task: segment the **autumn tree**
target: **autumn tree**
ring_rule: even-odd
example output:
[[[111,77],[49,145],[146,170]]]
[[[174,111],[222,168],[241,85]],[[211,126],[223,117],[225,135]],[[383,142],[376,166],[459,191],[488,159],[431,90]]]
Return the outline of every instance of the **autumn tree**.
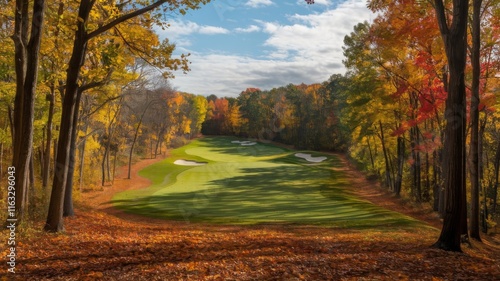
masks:
[[[82,0],[79,6],[74,41],[65,84],[65,94],[63,102],[61,123],[58,144],[55,172],[48,215],[45,230],[50,231],[63,231],[63,202],[69,170],[74,168],[69,166],[71,150],[71,140],[74,124],[75,114],[78,110],[81,95],[80,82],[81,68],[85,61],[89,41],[105,33],[126,21],[145,15],[142,22],[146,25],[151,25],[159,22],[160,16],[150,16],[149,12],[158,11],[165,13],[172,12],[177,10],[181,13],[185,13],[186,9],[195,9],[209,1],[204,0],[198,1],[187,0],[183,1],[169,1],[165,0],[155,1],[147,1],[141,4],[123,5],[126,3],[110,3],[106,6],[96,5],[96,0]],[[187,63],[185,57],[178,59],[171,59],[169,55],[173,50],[172,46],[167,44],[159,47],[166,52],[166,56],[156,58],[155,65],[175,69],[179,67],[187,69]],[[97,21],[90,15],[97,9],[109,9],[109,17]]]
[[[201,131],[202,125],[206,118],[208,106],[208,102],[206,98],[200,95],[188,95],[188,99],[190,100],[190,104],[192,104],[191,110],[188,117],[192,120],[190,133],[191,137],[197,136]]]
[[[12,165],[16,170],[16,179],[15,183],[16,197],[16,217],[20,220],[24,219],[23,218],[26,205],[29,180],[29,164],[32,159],[33,129],[35,101],[35,95],[38,75],[39,53],[44,24],[45,8],[45,0],[35,0],[30,8],[30,1],[26,0],[15,0],[14,27],[14,33],[12,37],[14,42],[15,52],[16,91],[14,104],[13,133],[13,157]]]
[[[447,15],[445,5],[442,0],[435,0],[435,7],[438,24],[444,44],[448,63],[449,76],[448,81],[445,117],[446,121],[445,138],[444,146],[446,159],[445,164],[445,210],[442,230],[439,238],[435,246],[444,250],[461,251],[461,235],[466,227],[465,195],[466,185],[466,151],[465,147],[466,129],[466,97],[465,72],[467,49],[467,29],[469,0],[453,0],[452,16]]]
[[[475,239],[481,241],[479,230],[479,216],[480,210],[479,194],[480,186],[480,167],[479,163],[480,159],[479,154],[479,106],[480,102],[479,98],[480,86],[480,61],[481,41],[480,37],[481,17],[481,10],[482,0],[473,0],[472,34],[472,52],[471,56],[472,68],[472,94],[470,110],[471,120],[471,137],[470,146],[471,164],[469,168],[471,183],[471,207],[470,230],[470,236]]]

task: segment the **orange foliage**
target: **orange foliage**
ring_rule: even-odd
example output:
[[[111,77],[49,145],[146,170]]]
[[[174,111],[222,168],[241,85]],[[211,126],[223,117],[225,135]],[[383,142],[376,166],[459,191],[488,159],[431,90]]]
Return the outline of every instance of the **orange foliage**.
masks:
[[[384,227],[360,230],[291,225],[274,225],[238,226],[195,224],[187,222],[164,221],[125,214],[97,203],[82,210],[77,210],[76,217],[66,219],[66,234],[43,233],[24,239],[18,243],[18,262],[15,275],[21,280],[248,280],[352,280],[365,279],[388,280],[453,280],[460,279],[483,280],[495,280],[500,274],[499,252],[497,248],[476,245],[471,249],[465,248],[466,254],[449,252],[429,248],[438,232],[437,229],[388,229]],[[355,185],[363,189],[353,189],[359,196],[390,209],[408,212],[408,208],[400,207],[393,197],[383,194],[361,176],[351,171]],[[96,198],[99,202],[109,200],[111,194],[107,194],[86,194],[87,198]],[[146,163],[152,160],[144,160],[133,167],[135,172]],[[121,188],[128,189],[131,183],[127,181]],[[148,183],[139,178],[140,186]],[[97,200],[85,200],[89,204]],[[120,191],[113,187],[113,192]]]

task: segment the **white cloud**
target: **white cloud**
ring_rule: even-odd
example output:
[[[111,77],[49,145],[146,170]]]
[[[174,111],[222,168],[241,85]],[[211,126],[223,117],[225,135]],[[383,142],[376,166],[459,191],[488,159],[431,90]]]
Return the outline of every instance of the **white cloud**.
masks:
[[[193,34],[203,34],[208,35],[223,34],[227,34],[231,32],[223,27],[204,25],[200,25],[191,21],[187,21],[177,20],[170,23],[168,28],[164,30],[157,30],[157,31],[161,38],[169,38],[170,42],[175,42],[179,46],[190,46],[191,42],[185,36]]]
[[[165,36],[169,38],[176,38],[182,36],[188,35],[196,32],[198,31],[200,27],[197,23],[189,21],[176,21],[169,23],[169,26],[165,30],[159,31],[161,35]]]
[[[213,54],[207,55],[192,53],[189,59],[193,62],[191,65],[191,71],[186,75],[177,73],[173,83],[180,91],[184,91],[196,94],[208,95],[213,94],[220,96],[237,96],[242,91],[249,87],[257,87],[263,89],[270,89],[274,87],[285,86],[291,83],[295,84],[299,84],[303,82],[307,84],[311,83],[324,81],[323,74],[332,71],[341,72],[343,67],[340,64],[336,66],[331,66],[328,69],[323,66],[317,66],[315,61],[299,59],[294,61],[272,60],[261,60],[253,58],[231,55]]]
[[[261,30],[261,28],[255,25],[250,25],[249,27],[245,28],[235,28],[234,30],[237,32],[242,33],[246,33],[257,32]]]
[[[249,0],[245,5],[253,8],[257,8],[271,5],[274,3],[270,0]]]
[[[201,26],[198,31],[201,34],[209,34],[207,35],[214,34],[225,34],[229,33],[229,30],[226,29],[221,27],[209,26]]]
[[[269,34],[269,38],[266,40],[265,45],[272,47],[280,54],[286,52],[302,58],[308,58],[316,61],[320,64],[328,63],[334,61],[339,62],[339,57],[342,57],[342,49],[344,36],[352,32],[354,25],[365,20],[369,20],[372,14],[366,7],[366,2],[359,0],[353,0],[339,5],[336,9],[329,10],[322,13],[303,15],[295,15],[288,17],[294,24],[286,25],[273,22],[259,22],[263,27],[263,31]],[[324,54],[328,51],[329,55]]]
[[[189,59],[192,63],[189,67],[193,70],[186,75],[179,73],[173,83],[179,90],[203,95],[236,96],[248,87],[257,87],[263,89],[284,86],[291,83],[296,84],[304,83],[308,84],[326,81],[333,74],[344,72],[342,47],[344,37],[352,32],[354,25],[365,20],[371,20],[374,16],[366,7],[366,0],[351,0],[321,13],[315,13],[304,15],[290,15],[288,24],[274,22],[256,21],[255,27],[239,28],[234,29],[235,33],[259,29],[269,36],[263,46],[255,46],[255,48],[266,47],[265,57],[255,58],[244,56],[211,53],[211,54],[191,52]]]

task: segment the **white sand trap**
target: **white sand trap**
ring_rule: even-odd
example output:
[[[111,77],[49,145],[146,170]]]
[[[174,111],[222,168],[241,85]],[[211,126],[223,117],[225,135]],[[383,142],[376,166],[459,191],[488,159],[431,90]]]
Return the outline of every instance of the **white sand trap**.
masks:
[[[308,162],[312,162],[317,163],[321,162],[327,159],[327,157],[323,156],[316,157],[312,157],[312,155],[310,154],[300,153],[296,153],[295,156],[301,158],[302,158],[308,161]]]
[[[231,143],[239,144],[243,146],[250,146],[258,144],[256,142],[248,141],[242,141],[236,140],[238,141],[231,141]]]
[[[174,161],[174,164],[178,165],[187,166],[198,166],[204,165],[208,164],[203,162],[199,162],[188,160],[183,160],[182,159]]]

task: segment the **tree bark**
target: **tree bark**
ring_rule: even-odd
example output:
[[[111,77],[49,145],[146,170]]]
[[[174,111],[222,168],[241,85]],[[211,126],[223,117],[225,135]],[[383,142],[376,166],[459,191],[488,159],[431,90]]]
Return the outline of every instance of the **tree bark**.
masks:
[[[425,154],[425,176],[424,174],[425,179],[425,183],[423,193],[423,199],[425,202],[429,202],[430,200],[430,165],[429,154],[427,151]]]
[[[76,147],[76,139],[78,130],[79,110],[79,106],[81,98],[83,92],[81,88],[77,92],[73,121],[71,128],[71,137],[70,146],[69,165],[68,172],[65,189],[64,196],[63,217],[74,216],[74,209],[72,197],[73,186],[74,172],[75,163]]]
[[[29,165],[32,154],[34,110],[35,95],[38,75],[39,53],[43,31],[43,25],[45,9],[45,0],[34,0],[31,18],[31,29],[28,25],[30,16],[29,13],[29,1],[25,0],[17,0],[15,11],[15,22],[13,38],[15,49],[16,91],[14,106],[13,149],[14,147],[12,164],[15,168],[16,174],[15,191],[16,189],[16,218],[20,221],[23,219],[26,206],[29,178]],[[28,42],[28,33],[30,29],[30,34]]]
[[[79,187],[80,191],[82,191],[83,181],[83,177],[85,158],[85,152],[87,136],[86,136],[85,136],[82,141],[80,148],[80,152],[79,179]],[[87,117],[85,117],[83,123],[84,123],[83,127],[83,131],[85,135],[87,134],[88,127],[89,123]],[[85,108],[85,106],[82,107]]]
[[[447,161],[445,184],[445,209],[443,225],[440,236],[434,246],[448,251],[461,251],[461,232],[465,221],[463,217],[465,207],[464,203],[465,177],[466,172],[465,157],[466,108],[465,98],[466,94],[465,87],[465,67],[466,63],[467,27],[469,0],[453,0],[452,22],[449,26],[443,0],[435,0],[435,6],[438,23],[444,43],[446,54],[448,61],[449,74],[448,97],[446,101],[445,117],[447,121],[445,131],[446,135],[444,144]]]
[[[114,154],[113,166],[112,181],[112,185],[114,185],[114,181],[115,177],[116,167],[117,155],[118,151],[115,151]]]
[[[78,90],[78,84],[80,69],[84,62],[87,45],[86,23],[91,10],[95,2],[92,0],[88,1],[82,0],[80,4],[78,16],[81,20],[77,21],[77,29],[75,33],[75,39],[67,73],[66,86],[62,109],[62,115],[60,127],[54,178],[47,220],[44,229],[50,232],[58,232],[64,230],[63,221],[63,211],[66,186],[69,168],[71,140],[74,112],[77,108],[76,101]]]
[[[480,209],[479,194],[480,187],[479,172],[479,107],[480,99],[479,95],[480,79],[480,15],[482,0],[473,0],[472,38],[472,82],[472,94],[470,114],[471,118],[471,136],[470,149],[471,165],[469,169],[471,182],[471,204],[470,227],[470,237],[481,242],[479,226],[479,213]]]
[[[107,152],[106,163],[106,168],[108,180],[111,181],[110,163],[110,157],[111,139],[112,135],[111,133],[111,129],[110,127],[110,131],[108,137],[107,148],[108,154]],[[111,127],[111,123],[110,126]]]
[[[379,119],[380,133],[380,137],[382,145],[383,152],[385,161],[385,177],[386,187],[389,187],[387,188],[392,189],[392,186],[391,171],[388,156],[387,150],[386,150],[384,134],[383,129],[382,123]]]
[[[438,182],[438,164],[437,166],[438,160],[437,162],[438,155],[437,150],[434,150],[432,154],[433,163],[432,168],[433,166],[433,176],[432,180],[433,194],[433,210],[437,212],[438,210],[439,212],[439,201],[440,195],[439,197],[440,190],[440,186]]]
[[[104,151],[102,160],[101,165],[101,171],[102,175],[101,186],[105,186],[106,178],[105,164],[109,149],[108,145],[105,145],[104,147]],[[109,139],[109,134],[108,137]]]
[[[410,129],[411,150],[412,154],[413,164],[411,168],[412,180],[412,194],[417,202],[421,202],[421,162],[420,153],[417,147],[419,144],[420,139],[419,138],[419,134],[420,134],[418,126],[414,127]]]
[[[55,93],[55,89],[53,84],[51,87],[51,94],[47,95],[47,99],[49,100],[49,105],[48,118],[46,128],[47,139],[46,140],[44,154],[44,161],[42,173],[42,186],[45,191],[48,185],[50,172],[50,159],[52,139],[52,128],[54,111]]]
[[[498,188],[500,177],[500,138],[497,143],[497,148],[495,153],[494,168],[494,175],[495,179],[493,189],[493,212],[496,212],[497,206]]]
[[[398,165],[397,176],[395,181],[395,185],[394,192],[396,196],[400,196],[400,194],[402,186],[403,173],[404,163],[405,145],[404,138],[400,136],[400,137],[397,138],[397,143]]]

